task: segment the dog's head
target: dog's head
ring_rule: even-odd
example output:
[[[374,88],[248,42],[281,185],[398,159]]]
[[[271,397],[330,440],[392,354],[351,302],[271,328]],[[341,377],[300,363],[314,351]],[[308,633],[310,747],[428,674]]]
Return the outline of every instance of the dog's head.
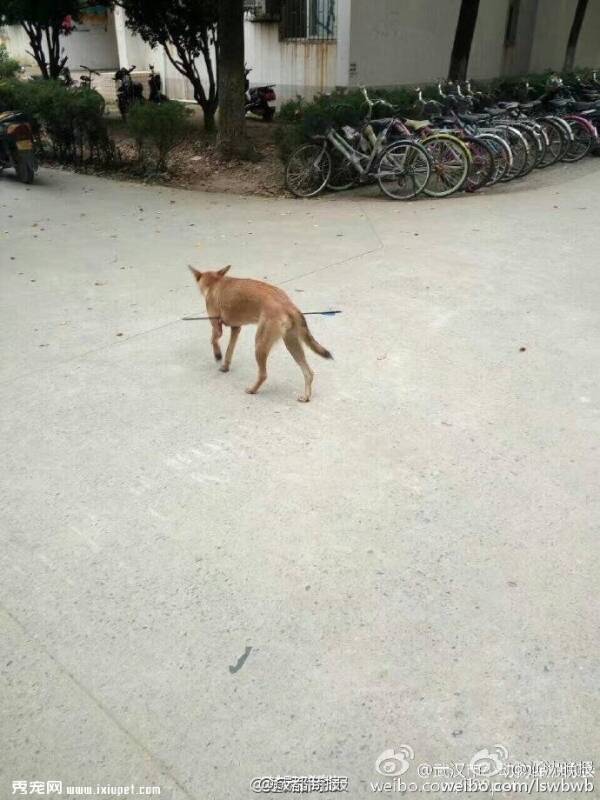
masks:
[[[189,265],[190,270],[195,279],[202,294],[205,296],[209,288],[224,277],[231,267],[231,264],[216,271],[209,271],[201,272]]]

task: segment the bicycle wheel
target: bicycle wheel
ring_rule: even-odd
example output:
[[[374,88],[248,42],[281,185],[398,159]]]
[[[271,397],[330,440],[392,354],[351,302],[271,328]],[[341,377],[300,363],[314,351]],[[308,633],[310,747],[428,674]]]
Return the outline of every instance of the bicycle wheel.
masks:
[[[564,134],[560,126],[550,119],[541,119],[539,122],[545,132],[546,138],[546,150],[543,158],[538,166],[541,168],[545,168],[555,163],[560,157],[563,152],[564,144]]]
[[[536,138],[531,131],[518,123],[516,124],[511,124],[523,137],[526,143],[527,149],[527,157],[526,162],[518,177],[524,177],[530,173],[534,168],[538,159],[538,146]]]
[[[471,156],[471,165],[465,186],[465,190],[469,192],[477,191],[489,183],[495,171],[495,159],[494,150],[490,144],[480,137],[474,136],[463,137],[463,140],[469,149]]]
[[[562,161],[572,163],[581,160],[589,153],[594,142],[594,137],[589,127],[585,124],[576,119],[569,119],[568,122],[573,134],[573,139],[569,146],[565,155],[563,156]]]
[[[434,134],[423,139],[421,143],[428,153],[431,163],[431,175],[427,185],[424,190],[425,194],[431,197],[446,197],[462,189],[467,179],[471,163],[471,158],[468,148],[457,138],[447,134]]]
[[[558,116],[553,115],[549,117],[554,123],[554,124],[560,128],[563,136],[563,148],[558,160],[558,161],[562,161],[573,141],[573,132],[567,120]]]
[[[299,197],[309,197],[314,196],[323,191],[329,179],[331,171],[331,158],[324,144],[305,144],[296,149],[289,158],[286,168],[286,186],[294,194]]]
[[[506,141],[499,136],[492,133],[484,132],[477,135],[491,146],[494,151],[495,161],[495,168],[489,183],[489,185],[493,185],[501,180],[512,166],[512,151]]]
[[[357,181],[357,172],[353,164],[340,152],[335,148],[330,151],[331,165],[331,171],[330,176],[327,182],[327,188],[334,191],[341,191],[346,190],[354,186]]]
[[[376,178],[382,191],[392,199],[401,200],[410,200],[422,193],[430,178],[431,168],[429,157],[425,149],[413,141],[404,141],[393,143],[382,152],[377,167]]]
[[[546,144],[544,137],[539,126],[531,122],[523,122],[519,120],[511,125],[522,133],[526,140],[530,150],[527,168],[521,175],[521,177],[526,175],[539,165],[545,154]]]
[[[521,176],[528,167],[529,155],[529,148],[526,140],[520,131],[511,126],[506,126],[498,130],[499,134],[506,140],[510,147],[513,159],[511,168],[506,173],[501,180],[507,182]]]

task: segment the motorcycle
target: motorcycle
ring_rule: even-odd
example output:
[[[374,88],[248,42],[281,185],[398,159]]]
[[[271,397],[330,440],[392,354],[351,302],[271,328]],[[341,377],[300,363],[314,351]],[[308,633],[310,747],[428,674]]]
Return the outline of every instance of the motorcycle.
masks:
[[[168,97],[161,92],[162,85],[160,73],[155,73],[153,65],[149,64],[150,76],[148,81],[149,91],[149,102],[160,103],[168,100]]]
[[[15,169],[18,178],[21,182],[29,184],[33,182],[35,173],[37,169],[37,161],[35,156],[32,127],[26,115],[21,112],[7,111],[0,113],[0,174],[7,166]]]
[[[80,88],[84,88],[89,90],[93,90],[93,75],[101,76],[100,72],[92,69],[84,65],[80,65],[81,69],[85,71],[88,74],[82,74],[80,78]],[[71,77],[69,72],[69,74],[69,80]],[[72,86],[72,79],[71,84]]]
[[[274,84],[250,88],[249,78],[250,68],[245,68],[245,113],[250,112],[258,116],[262,116],[265,121],[271,121],[275,113],[275,107],[269,104],[276,100],[276,94],[274,90]]]
[[[125,119],[129,108],[136,102],[143,100],[143,88],[141,83],[132,81],[131,74],[136,68],[135,64],[131,68],[127,69],[123,67],[119,69],[115,72],[114,79],[117,83],[117,102],[119,110],[123,119]]]

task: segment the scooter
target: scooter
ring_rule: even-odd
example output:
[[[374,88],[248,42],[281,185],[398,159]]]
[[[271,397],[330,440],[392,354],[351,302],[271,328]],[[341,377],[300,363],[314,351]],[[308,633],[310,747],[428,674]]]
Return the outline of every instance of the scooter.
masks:
[[[123,119],[125,119],[129,109],[134,103],[143,100],[143,88],[141,83],[132,81],[131,74],[136,68],[135,64],[131,68],[127,69],[123,67],[119,69],[115,72],[114,79],[117,83],[117,102],[119,110]]]
[[[245,68],[245,113],[250,112],[258,116],[262,116],[265,121],[271,121],[275,113],[275,107],[269,104],[276,100],[276,94],[274,90],[274,84],[250,88],[249,78],[250,68]]]
[[[34,151],[33,134],[32,127],[26,115],[21,112],[7,111],[0,113],[0,174],[7,166],[15,169],[18,178],[22,183],[32,184],[38,166]]]
[[[65,64],[61,70],[58,79],[59,83],[65,87],[70,88],[74,86],[74,81],[71,75],[69,67]]]

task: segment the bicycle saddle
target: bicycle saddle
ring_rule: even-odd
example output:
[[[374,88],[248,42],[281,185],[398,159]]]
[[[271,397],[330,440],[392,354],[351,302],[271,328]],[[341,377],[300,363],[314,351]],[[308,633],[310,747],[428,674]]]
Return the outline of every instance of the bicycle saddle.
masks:
[[[487,121],[489,117],[488,113],[484,114],[462,113],[460,115],[460,119],[465,122],[470,123],[479,123]]]
[[[489,117],[493,117],[502,116],[506,114],[506,109],[502,108],[494,107],[484,108],[484,114]]]
[[[421,130],[431,125],[431,122],[428,120],[419,120],[405,119],[404,122],[407,127],[412,130],[417,131]]]
[[[573,105],[574,110],[579,112],[583,111],[596,110],[600,110],[597,102],[577,101]]]

